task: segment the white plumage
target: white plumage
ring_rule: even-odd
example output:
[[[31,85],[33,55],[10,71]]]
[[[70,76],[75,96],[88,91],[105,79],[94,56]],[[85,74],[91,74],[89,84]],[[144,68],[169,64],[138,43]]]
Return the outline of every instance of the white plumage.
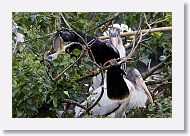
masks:
[[[104,85],[99,87],[95,90],[93,92],[87,99],[86,101],[81,104],[84,105],[91,104],[96,100],[97,100],[101,93],[102,89],[103,86],[104,88],[104,92],[102,97],[98,104],[90,111],[91,115],[90,117],[95,117],[95,115],[106,115],[110,114],[111,117],[122,117],[125,111],[125,110],[133,108],[140,108],[140,107],[144,108],[149,95],[148,89],[143,81],[142,77],[138,77],[135,81],[135,85],[130,81],[124,77],[124,79],[129,89],[130,93],[128,97],[122,100],[112,100],[108,98],[107,93],[107,85],[106,81],[107,75],[105,71],[104,84]],[[139,76],[138,73],[139,75],[138,71],[135,70],[137,69],[129,68],[128,68],[129,75],[135,77]],[[79,117],[83,112],[84,114],[84,110],[79,107],[76,107],[75,110],[75,117]],[[151,103],[152,102],[152,98],[150,98]]]
[[[127,109],[136,108],[140,108],[140,107],[144,108],[146,105],[147,99],[149,98],[151,103],[153,103],[152,97],[151,96],[143,80],[141,75],[137,69],[131,68],[126,66],[126,64],[122,64],[121,67],[124,71],[126,75],[127,76],[123,76],[125,83],[126,83],[130,93],[128,97],[124,99],[120,100],[112,100],[108,98],[107,93],[107,85],[106,81],[107,75],[107,70],[105,73],[104,79],[104,83],[103,85],[98,87],[100,84],[101,78],[102,80],[100,73],[97,77],[93,77],[93,83],[95,87],[95,84],[97,89],[93,91],[93,93],[87,98],[88,99],[81,104],[83,105],[92,104],[94,101],[98,99],[101,93],[102,89],[102,87],[104,88],[104,92],[102,97],[98,104],[95,107],[94,106],[90,112],[91,115],[88,117],[96,117],[96,115],[109,115],[114,118],[123,117],[123,115]],[[119,52],[120,56],[120,58],[122,58],[126,56],[126,52],[122,42],[121,36],[120,38],[119,34],[120,34],[118,30],[114,28],[109,31],[111,44],[114,45]],[[79,117],[83,112],[84,114],[84,110],[76,106],[75,111],[75,117]],[[98,84],[95,83],[98,82]]]

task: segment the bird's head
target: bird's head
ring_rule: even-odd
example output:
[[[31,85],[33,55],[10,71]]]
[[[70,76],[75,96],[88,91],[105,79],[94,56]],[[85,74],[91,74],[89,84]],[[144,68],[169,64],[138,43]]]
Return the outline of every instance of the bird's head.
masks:
[[[142,77],[140,73],[137,69],[133,68],[129,68],[128,67],[126,76],[128,80],[132,82],[132,83],[138,91],[142,91],[146,94],[149,99],[151,103],[152,104],[153,104],[153,100],[151,95],[145,83],[144,82]]]
[[[111,27],[109,30],[109,34],[110,42],[116,47],[121,43],[120,30],[120,29],[115,27]]]
[[[74,36],[76,36],[73,30],[67,28],[63,28],[56,33],[59,34],[65,42],[66,42],[70,41],[75,42],[76,37]]]

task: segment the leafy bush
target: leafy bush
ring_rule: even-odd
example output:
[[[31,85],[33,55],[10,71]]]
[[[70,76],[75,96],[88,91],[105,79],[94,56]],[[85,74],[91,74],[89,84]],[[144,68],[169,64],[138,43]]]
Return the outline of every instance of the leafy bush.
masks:
[[[76,82],[75,80],[91,72],[94,67],[87,52],[85,53],[83,58],[67,70],[66,74],[61,75],[56,81],[52,80],[52,78],[58,77],[61,73],[64,70],[72,64],[81,55],[81,50],[75,49],[71,54],[63,52],[58,55],[58,58],[52,61],[48,60],[47,55],[52,45],[53,37],[53,33],[60,29],[62,27],[67,27],[61,15],[64,15],[70,24],[72,28],[86,32],[91,35],[101,36],[108,26],[95,27],[110,19],[115,13],[82,13],[78,12],[70,13],[26,13],[13,13],[13,20],[18,26],[12,31],[13,39],[12,45],[13,49],[12,70],[12,107],[13,111],[12,116],[17,118],[20,117],[58,117],[56,111],[65,109],[66,104],[63,104],[63,99],[69,99],[81,102],[89,96],[88,90],[92,83],[90,78],[86,79],[81,82]],[[133,109],[126,112],[126,116],[132,118],[136,117],[145,118],[165,118],[172,117],[172,93],[171,84],[164,87],[158,87],[162,83],[155,84],[152,80],[157,81],[154,77],[151,77],[151,84],[148,80],[149,88],[154,96],[155,105],[149,106],[145,109]],[[172,55],[172,36],[171,32],[157,32],[147,35],[146,38],[148,38],[138,49],[134,59],[139,60],[135,62],[135,66],[138,66],[138,61],[148,64],[148,57],[153,56],[154,62],[156,64],[151,63],[152,67],[156,65],[160,62],[159,58],[160,54],[167,57]],[[152,28],[168,26],[172,26],[172,17],[171,13],[146,13],[147,18],[152,24]],[[122,23],[127,25],[134,30],[138,29],[141,13],[124,13],[114,19],[113,23]],[[169,59],[156,75],[163,81],[171,82],[171,59]],[[17,33],[20,33],[24,35],[24,43],[16,43],[16,37]],[[146,20],[143,20],[141,25],[142,29],[147,29]],[[132,38],[127,36],[124,40],[126,42],[131,42]],[[158,90],[154,90],[157,86]],[[74,117],[72,115],[68,117]]]

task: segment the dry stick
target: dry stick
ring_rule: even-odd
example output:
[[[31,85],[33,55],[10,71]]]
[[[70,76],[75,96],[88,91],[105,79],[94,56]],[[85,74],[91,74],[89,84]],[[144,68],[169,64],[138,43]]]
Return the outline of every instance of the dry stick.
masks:
[[[151,75],[157,70],[164,65],[165,62],[168,61],[171,56],[169,56],[161,62],[156,66],[152,68],[149,72],[145,73],[142,74],[142,76],[144,80]]]
[[[95,70],[97,71],[91,71],[93,72],[82,77],[75,79],[76,82],[78,82],[88,78],[91,77],[95,76],[99,74],[99,71]]]
[[[110,59],[112,60],[109,60],[105,63],[104,64],[102,68],[104,70],[102,71],[107,70],[113,66],[117,66],[118,64],[116,59]],[[101,72],[99,70],[95,70],[90,73],[80,78],[75,79],[76,82],[78,82],[90,77],[92,77],[97,75]]]
[[[86,111],[89,112],[92,108],[96,106],[101,99],[104,93],[104,88],[103,86],[100,94],[100,95],[92,105],[88,107]]]
[[[150,22],[152,23],[149,25],[161,23],[168,20],[169,18],[170,20],[169,16],[168,18],[166,18],[162,20],[155,20],[154,22]]]
[[[141,31],[139,32],[140,34],[139,39],[136,45],[135,44],[135,36],[134,38],[133,45],[131,51],[128,56],[124,58],[119,62],[117,63],[120,64],[127,62],[134,54],[138,46],[142,39],[142,35],[143,36]],[[138,34],[138,31],[137,32]]]
[[[65,18],[61,12],[60,15],[65,23],[68,27],[68,28],[72,29],[68,22]]]
[[[151,85],[160,84],[165,82],[171,79],[172,78],[168,78],[164,79],[156,81],[155,80],[149,81],[146,82],[146,85]]]
[[[149,46],[142,43],[140,43],[141,45],[148,49],[153,53],[156,55],[156,52],[151,48]]]
[[[88,107],[87,112],[88,112],[95,106],[96,106],[101,99],[104,93],[104,87],[103,85],[104,81],[103,72],[103,68],[101,65],[100,69],[101,75],[102,76],[101,85],[99,85],[103,87],[102,88],[100,95],[92,105]]]
[[[158,89],[165,86],[166,85],[173,84],[170,82],[165,82],[167,83],[163,83],[159,85],[153,90],[153,94],[155,94]]]
[[[138,46],[141,41],[143,36],[144,36],[141,31],[142,16],[141,16],[139,24],[138,29],[135,34],[133,41],[132,48],[130,52],[127,57],[126,57],[120,60],[122,61],[118,62],[118,64],[121,64],[127,62],[129,58],[131,58],[134,54]],[[134,44],[136,43],[136,37],[139,33],[139,39],[137,43],[138,44]],[[149,32],[148,30],[146,34]]]
[[[113,17],[106,21],[88,30],[86,31],[89,32],[98,28],[107,23],[112,21],[117,17],[122,14],[120,13],[116,13]]]
[[[61,99],[62,102],[73,104],[85,110],[88,110],[87,107],[86,107],[83,105],[82,105],[79,103],[73,100],[67,99]]]
[[[166,27],[154,28],[150,29],[152,30],[148,29],[142,30],[141,31],[143,34],[147,32],[148,31],[150,32],[148,33],[153,32],[157,32],[170,31],[172,30],[172,26],[168,27]],[[122,37],[135,35],[137,32],[138,31],[134,31],[132,32],[127,32],[121,33],[120,37],[121,36]],[[104,39],[108,39],[110,37],[108,36],[100,36],[99,39],[104,40]]]
[[[142,17],[140,18],[139,27],[138,25],[138,30],[137,30],[135,35],[134,38],[132,49],[128,56],[120,61],[118,64],[121,64],[127,62],[129,58],[131,58],[134,54],[138,46],[142,40],[142,37],[148,34],[151,30],[151,26],[149,25],[147,20],[146,17],[145,13],[144,12],[144,17],[146,21],[147,26],[148,24],[149,29],[143,34],[141,30]],[[136,46],[135,43],[135,38],[138,33],[139,35],[139,41],[138,39]]]
[[[144,18],[149,29],[146,33],[143,34],[143,36],[149,33],[151,29],[152,29],[150,24],[149,24],[145,13],[143,13],[144,17]]]
[[[86,51],[87,50],[83,50],[79,57],[75,60],[76,61],[67,67],[55,78],[52,80],[57,80],[69,69],[73,66],[82,58]]]

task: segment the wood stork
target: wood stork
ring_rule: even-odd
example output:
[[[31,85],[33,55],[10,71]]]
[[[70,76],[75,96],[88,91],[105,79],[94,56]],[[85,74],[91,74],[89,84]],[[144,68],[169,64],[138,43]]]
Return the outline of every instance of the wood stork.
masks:
[[[113,117],[122,117],[124,112],[127,108],[140,107],[144,107],[147,100],[149,98],[152,104],[152,98],[140,74],[136,69],[132,68],[125,68],[125,75],[120,66],[114,66],[109,69],[105,72],[104,79],[104,84],[96,89],[93,93],[94,95],[88,96],[87,100],[94,101],[100,94],[103,86],[104,89],[104,93],[103,96],[98,104],[90,111],[92,115],[106,115],[110,114]],[[84,44],[82,38],[86,40],[87,43],[93,40],[95,41],[90,47],[96,62],[99,64],[103,64],[109,60],[119,58],[125,56],[125,52],[119,52],[123,50],[123,45],[120,38],[118,31],[114,29],[110,29],[110,43],[106,43],[100,40],[93,36],[87,36],[83,33],[77,30],[77,34],[71,30],[67,29],[63,29],[58,32],[64,41],[68,41],[77,42]],[[78,107],[75,108],[76,116],[77,117],[81,114],[82,109]],[[85,102],[81,104],[87,104],[86,100]]]
[[[102,86],[104,89],[104,93],[98,104],[93,108],[92,109],[90,112],[91,115],[88,117],[96,117],[96,115],[106,116],[107,115],[111,115],[109,116],[116,118],[122,118],[126,110],[133,108],[144,108],[146,105],[147,99],[149,98],[152,104],[153,102],[153,101],[148,89],[143,81],[142,77],[138,70],[133,68],[127,67],[126,72],[126,76],[124,77],[123,78],[130,92],[129,96],[122,99],[110,99],[108,95],[110,93],[109,90],[107,83],[109,82],[109,80],[104,80],[104,84],[95,90],[87,99],[87,100],[82,103],[82,105],[87,105],[88,103],[92,103],[97,99],[99,98],[102,90]],[[80,117],[84,112],[84,110],[78,107],[76,107],[75,110],[75,117]],[[104,77],[105,79],[107,78],[108,79],[108,71],[106,71]]]

